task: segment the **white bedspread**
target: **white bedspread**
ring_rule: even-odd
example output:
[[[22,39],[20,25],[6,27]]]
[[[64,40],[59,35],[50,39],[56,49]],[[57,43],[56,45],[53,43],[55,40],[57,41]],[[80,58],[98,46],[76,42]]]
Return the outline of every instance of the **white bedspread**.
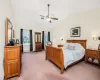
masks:
[[[72,51],[67,49],[63,49],[64,61],[64,66],[66,69],[68,65],[74,61],[74,59]]]
[[[81,46],[82,47],[78,47],[81,45],[77,44],[76,44],[77,46],[76,45],[76,49],[72,50],[66,49],[61,49],[63,50],[64,60],[64,65],[65,69],[66,69],[68,65],[72,64],[74,62],[79,60],[83,58],[85,54],[85,49]]]

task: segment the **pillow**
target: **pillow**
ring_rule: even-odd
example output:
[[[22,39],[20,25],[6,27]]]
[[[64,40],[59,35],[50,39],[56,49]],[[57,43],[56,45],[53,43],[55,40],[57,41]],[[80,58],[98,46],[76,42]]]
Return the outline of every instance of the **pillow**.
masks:
[[[74,49],[75,47],[74,43],[66,43],[63,45],[63,49],[75,50]]]
[[[73,43],[69,43],[67,49],[72,50],[76,49],[75,48],[75,44]]]

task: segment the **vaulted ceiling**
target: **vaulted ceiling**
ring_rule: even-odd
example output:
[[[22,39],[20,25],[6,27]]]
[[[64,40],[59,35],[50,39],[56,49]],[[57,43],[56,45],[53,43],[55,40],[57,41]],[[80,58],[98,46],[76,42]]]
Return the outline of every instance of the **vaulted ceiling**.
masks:
[[[58,23],[66,18],[70,13],[79,12],[91,9],[100,8],[100,0],[11,0],[12,8],[13,8],[13,12],[15,20],[15,22],[16,26],[27,27],[25,26],[30,27],[28,26],[37,27],[45,27],[50,28],[54,26]],[[57,21],[52,20],[52,23],[47,22],[47,20],[46,19],[42,20],[41,21],[41,17],[38,15],[47,15],[47,4],[48,4],[52,5],[50,7],[50,13],[54,14],[54,16],[59,18],[59,20]]]

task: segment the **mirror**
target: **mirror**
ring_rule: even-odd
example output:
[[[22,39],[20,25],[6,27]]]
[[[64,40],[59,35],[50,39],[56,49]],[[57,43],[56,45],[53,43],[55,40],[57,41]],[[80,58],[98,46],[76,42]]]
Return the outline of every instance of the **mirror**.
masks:
[[[12,23],[11,22],[7,17],[6,19],[6,23],[5,32],[5,37],[6,35],[5,40],[6,38],[5,42],[6,41],[5,43],[6,45],[10,42],[8,41],[12,39],[13,27]]]

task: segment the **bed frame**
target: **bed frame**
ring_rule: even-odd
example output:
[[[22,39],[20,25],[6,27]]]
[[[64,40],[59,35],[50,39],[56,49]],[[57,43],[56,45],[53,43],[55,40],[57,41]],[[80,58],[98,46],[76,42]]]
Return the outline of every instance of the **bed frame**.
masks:
[[[64,58],[62,49],[58,47],[48,46],[46,46],[46,61],[47,59],[51,61],[58,66],[61,70],[61,74],[64,73]],[[86,40],[68,40],[65,42],[74,43],[80,43],[86,50]],[[68,67],[73,65],[81,61],[82,61],[82,59],[80,60],[75,62],[68,66]]]

